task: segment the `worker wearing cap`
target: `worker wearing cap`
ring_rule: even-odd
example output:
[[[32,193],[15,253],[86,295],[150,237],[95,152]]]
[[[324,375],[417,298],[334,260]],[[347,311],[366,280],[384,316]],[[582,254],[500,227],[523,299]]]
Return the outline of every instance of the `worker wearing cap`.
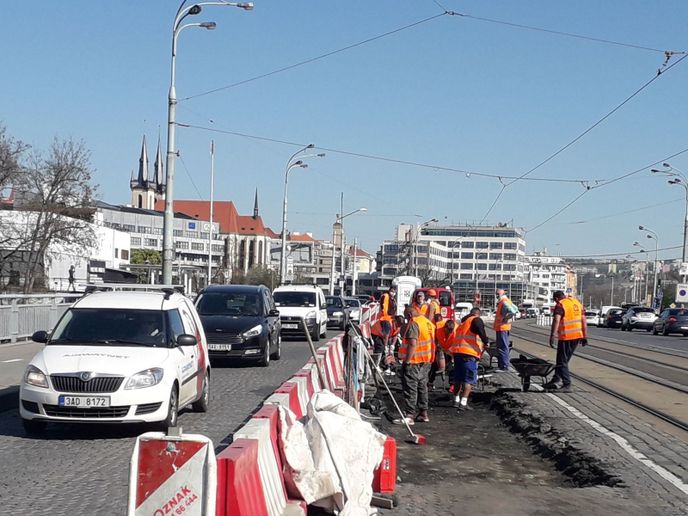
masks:
[[[428,306],[426,300],[424,291],[419,290],[414,293],[412,302],[411,307],[417,310],[421,316],[427,317],[429,307]]]
[[[481,312],[479,308],[473,308],[469,314],[462,319],[457,332],[453,336],[451,350],[453,354],[454,366],[454,391],[455,395],[454,404],[460,411],[472,409],[468,404],[469,396],[478,379],[478,364],[483,351],[488,342],[484,324],[481,318]]]
[[[442,355],[444,359],[444,365],[443,370],[446,370],[447,357],[451,360],[453,355],[451,349],[454,342],[454,338],[459,328],[454,319],[445,319],[436,323],[435,343],[436,341],[436,352]],[[453,392],[454,386],[453,378],[450,378],[450,391]],[[442,363],[437,365],[441,367]]]
[[[497,289],[496,294],[497,304],[494,322],[494,329],[496,333],[496,340],[498,364],[498,371],[508,371],[510,362],[510,340],[511,320],[514,316],[511,307],[515,306],[507,296],[504,289]]]
[[[428,311],[426,315],[427,318],[432,321],[436,321],[436,315],[441,315],[441,309],[440,304],[438,300],[438,295],[436,289],[430,289],[426,292],[429,298],[427,302],[428,307]]]
[[[429,404],[427,383],[432,359],[432,352],[434,337],[434,327],[430,321],[420,313],[417,308],[410,306],[404,311],[408,322],[401,331],[402,343],[399,349],[399,358],[402,363],[401,373],[402,387],[405,403],[405,418],[393,420],[395,424],[401,424],[405,422],[411,425],[416,421],[423,422],[429,422],[428,411]]]
[[[568,364],[579,344],[583,346],[587,345],[587,324],[583,305],[575,298],[566,296],[563,291],[555,291],[552,298],[556,302],[549,341],[549,345],[553,348],[555,335],[557,339],[557,349],[555,373],[551,381],[542,386],[549,390],[556,390],[560,392],[571,392],[571,379]]]
[[[373,342],[373,358],[377,366],[381,369],[386,371],[389,365],[388,359],[383,360],[383,357],[391,356],[393,362],[394,350],[392,344],[401,330],[404,320],[402,316],[398,316],[391,321],[391,331],[387,334],[388,342],[385,346],[385,336],[383,328],[383,321],[379,319],[372,325],[370,331]],[[387,346],[392,347],[389,351]]]

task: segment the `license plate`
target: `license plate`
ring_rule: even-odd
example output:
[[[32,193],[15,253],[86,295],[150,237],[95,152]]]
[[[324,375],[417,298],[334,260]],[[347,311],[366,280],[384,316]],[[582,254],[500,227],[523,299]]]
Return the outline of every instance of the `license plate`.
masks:
[[[233,345],[229,344],[209,344],[209,350],[214,351],[231,351]]]
[[[68,407],[91,408],[95,408],[110,407],[110,397],[106,396],[70,396],[60,395],[58,399],[58,405]]]
[[[298,327],[298,325],[296,324],[292,324],[284,323],[286,324],[282,324],[282,327],[286,329],[297,329]]]

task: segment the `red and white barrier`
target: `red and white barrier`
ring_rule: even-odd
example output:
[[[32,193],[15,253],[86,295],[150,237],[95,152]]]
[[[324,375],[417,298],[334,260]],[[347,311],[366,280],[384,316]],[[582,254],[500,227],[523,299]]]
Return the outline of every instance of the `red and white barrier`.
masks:
[[[215,513],[217,483],[216,461],[212,442],[206,436],[189,434],[178,436],[168,436],[159,432],[150,432],[140,435],[136,440],[130,466],[128,502],[128,516],[163,516],[169,514],[180,514],[196,516],[202,516]]]
[[[255,516],[268,516],[268,511],[262,485],[258,463],[258,453],[259,441],[252,439],[235,439],[232,444],[217,456],[218,485],[216,507],[216,516],[248,515]]]

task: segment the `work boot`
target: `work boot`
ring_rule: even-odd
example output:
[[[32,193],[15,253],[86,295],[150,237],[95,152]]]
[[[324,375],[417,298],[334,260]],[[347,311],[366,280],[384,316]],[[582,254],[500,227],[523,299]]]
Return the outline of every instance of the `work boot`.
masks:
[[[569,383],[568,385],[564,385],[561,387],[557,389],[557,392],[565,393],[569,393],[573,392],[573,389],[571,385]]]
[[[473,407],[467,404],[465,405],[459,405],[458,410],[459,413],[466,411],[472,411],[473,409]]]
[[[427,423],[431,421],[430,420],[428,416],[428,413],[424,411],[425,412],[421,412],[415,419],[416,423],[417,422]]]
[[[560,389],[561,385],[557,382],[555,381],[551,381],[542,385],[543,389],[556,391]]]

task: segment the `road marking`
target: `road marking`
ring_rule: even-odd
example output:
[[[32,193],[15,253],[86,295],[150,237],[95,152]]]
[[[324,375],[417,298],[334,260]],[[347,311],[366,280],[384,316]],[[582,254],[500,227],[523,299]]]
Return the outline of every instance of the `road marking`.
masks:
[[[642,453],[637,450],[624,438],[608,429],[596,421],[590,418],[555,395],[548,393],[547,395],[574,415],[591,426],[600,433],[609,437],[613,440],[625,451],[632,457],[655,472],[684,493],[688,495],[688,484],[684,483],[681,479],[661,466],[655,463]]]
[[[11,360],[5,360],[1,362],[3,363],[10,363],[23,361],[23,359],[9,359]]]

